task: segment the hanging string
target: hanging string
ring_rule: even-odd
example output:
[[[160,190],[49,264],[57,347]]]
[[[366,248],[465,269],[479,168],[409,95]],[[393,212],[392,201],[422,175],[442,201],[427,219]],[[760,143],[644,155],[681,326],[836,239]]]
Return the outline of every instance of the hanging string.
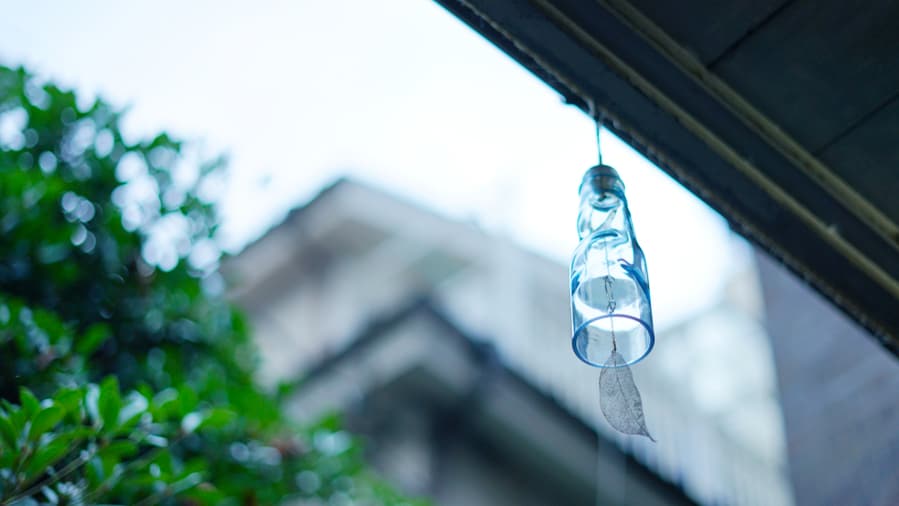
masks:
[[[595,122],[596,143],[597,149],[597,153],[598,165],[603,165],[603,159],[601,145],[602,116],[602,112],[598,112],[594,118]]]
[[[596,106],[591,102],[590,107],[590,111],[595,123],[595,130],[598,165],[603,165],[603,156],[601,140],[601,132],[603,128],[604,116],[604,111]]]
[[[596,106],[596,105],[592,100],[588,100],[587,103],[588,113],[595,123],[595,132],[597,151],[597,159],[598,165],[603,165],[603,159],[601,145],[601,131],[603,127],[604,113],[602,109]]]
[[[612,354],[617,351],[617,345],[614,325],[615,319],[611,317],[615,310],[617,305],[615,300],[611,270],[611,263],[607,245],[604,249],[605,253],[606,275],[604,283],[605,293],[608,300],[607,309],[607,313],[609,316],[609,321],[612,345],[611,350]]]

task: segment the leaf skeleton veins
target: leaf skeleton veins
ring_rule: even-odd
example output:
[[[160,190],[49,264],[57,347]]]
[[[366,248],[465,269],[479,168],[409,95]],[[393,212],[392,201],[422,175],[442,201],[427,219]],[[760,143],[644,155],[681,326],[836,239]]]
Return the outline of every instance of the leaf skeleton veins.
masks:
[[[626,434],[647,436],[652,442],[656,441],[649,433],[646,427],[641,396],[639,391],[634,381],[632,373],[621,355],[614,349],[605,363],[605,367],[600,374],[599,381],[601,411],[608,422],[614,429]]]

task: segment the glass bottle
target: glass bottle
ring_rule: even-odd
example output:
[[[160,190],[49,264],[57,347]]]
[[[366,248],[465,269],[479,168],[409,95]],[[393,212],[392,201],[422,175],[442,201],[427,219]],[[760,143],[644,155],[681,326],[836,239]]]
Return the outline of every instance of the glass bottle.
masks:
[[[584,176],[579,190],[580,206],[577,225],[580,242],[574,253],[570,273],[573,330],[572,345],[575,353],[583,362],[596,367],[608,367],[609,359],[613,351],[618,351],[624,363],[616,362],[617,367],[634,364],[644,358],[653,349],[654,337],[646,263],[643,253],[636,240],[624,192],[624,185],[616,170],[608,165],[597,165],[588,170]]]

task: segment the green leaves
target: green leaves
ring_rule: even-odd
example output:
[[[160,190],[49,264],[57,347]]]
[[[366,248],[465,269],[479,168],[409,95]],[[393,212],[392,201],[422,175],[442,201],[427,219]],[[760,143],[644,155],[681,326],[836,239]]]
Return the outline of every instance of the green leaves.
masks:
[[[34,477],[42,474],[52,467],[69,452],[69,443],[66,438],[60,438],[49,442],[45,445],[37,447],[33,455],[26,460],[26,476]]]
[[[95,351],[103,342],[111,336],[111,333],[108,325],[100,323],[89,326],[80,339],[78,339],[75,350],[77,354],[85,355],[89,355]]]
[[[66,412],[78,415],[80,420],[80,409],[82,400],[84,397],[84,393],[83,389],[69,388],[62,388],[55,393],[53,398],[54,402],[61,406]]]
[[[119,422],[122,427],[129,428],[138,422],[141,417],[148,411],[149,403],[144,395],[138,392],[132,392],[125,398],[123,406],[119,413]]]
[[[19,396],[24,416],[29,418],[36,414],[40,408],[38,399],[27,388],[23,387],[19,389]]]
[[[19,393],[21,405],[19,406],[6,402],[0,414],[0,434],[2,438],[4,451],[0,452],[0,467],[14,468],[18,471],[12,476],[19,481],[13,489],[20,492],[41,476],[46,473],[69,452],[71,443],[79,437],[80,427],[71,427],[66,430],[59,430],[67,412],[65,407],[49,399],[41,402],[27,389],[22,388]]]
[[[22,139],[15,145],[0,145],[0,346],[0,504],[27,502],[74,504],[160,502],[172,498],[184,504],[278,504],[302,495],[328,501],[332,493],[350,494],[334,485],[351,479],[384,505],[401,502],[393,490],[366,471],[357,443],[338,455],[327,455],[315,447],[313,434],[323,428],[297,429],[284,414],[279,400],[253,384],[255,353],[245,319],[222,294],[208,294],[200,281],[217,262],[199,266],[186,261],[196,246],[215,249],[218,220],[215,204],[206,199],[200,189],[222,175],[223,158],[201,160],[197,151],[164,133],[147,140],[124,141],[119,124],[122,114],[101,100],[82,108],[74,93],[30,76],[26,70],[0,67],[0,114],[17,114],[11,135]],[[313,492],[298,489],[297,475],[303,472],[317,473],[323,483]],[[165,241],[154,236],[167,229]],[[156,188],[158,196],[141,189]]]
[[[119,423],[119,415],[122,405],[118,382],[116,378],[112,377],[107,377],[101,385],[99,393],[98,404],[98,410],[101,423],[104,428],[111,431],[118,427]]]
[[[139,392],[128,392],[123,401],[116,378],[108,377],[99,385],[91,384],[84,388],[62,388],[50,399],[40,401],[26,388],[20,392],[21,405],[6,403],[0,414],[0,468],[14,467],[18,472],[7,476],[14,480],[11,493],[0,483],[0,501],[14,502],[23,497],[60,495],[72,490],[70,485],[59,485],[64,478],[84,476],[89,487],[81,493],[99,496],[116,492],[125,495],[120,497],[145,497],[152,494],[160,483],[173,494],[181,493],[199,482],[205,468],[191,471],[189,479],[175,471],[178,466],[170,455],[159,460],[169,449],[168,440],[179,441],[184,435],[183,427],[190,424],[192,433],[225,416],[221,410],[211,409],[182,418],[175,416],[169,423],[153,418],[147,398]],[[152,463],[165,463],[169,474],[156,476]],[[132,487],[126,491],[117,489],[127,473]]]
[[[57,425],[61,421],[65,414],[65,410],[59,406],[51,404],[37,413],[32,419],[30,429],[28,436],[31,441],[36,441],[43,434]]]
[[[190,434],[199,429],[210,428],[221,429],[236,418],[236,414],[231,410],[220,408],[215,408],[197,412],[193,412],[189,413],[182,418],[181,429],[186,434]]]
[[[8,414],[4,412],[0,412],[0,439],[8,450],[12,451],[16,451],[17,447],[17,431],[14,427],[12,422]]]

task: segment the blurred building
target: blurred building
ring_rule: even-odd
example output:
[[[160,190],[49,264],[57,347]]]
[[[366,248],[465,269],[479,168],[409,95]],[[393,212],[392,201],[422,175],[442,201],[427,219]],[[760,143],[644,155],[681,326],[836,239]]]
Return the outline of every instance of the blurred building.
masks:
[[[303,380],[291,403],[295,416],[310,419],[334,409],[346,412],[351,428],[368,436],[371,462],[386,476],[410,492],[430,495],[443,505],[656,504],[731,504],[788,505],[793,503],[774,365],[763,321],[761,291],[753,262],[736,268],[728,290],[714,307],[671,328],[657,329],[657,346],[650,358],[632,369],[643,396],[648,425],[658,443],[617,434],[599,417],[597,370],[581,364],[571,352],[567,267],[527,251],[504,238],[490,236],[471,224],[448,220],[388,194],[354,182],[340,180],[228,263],[226,272],[236,283],[235,299],[250,313],[264,361],[262,382]]]
[[[791,480],[797,504],[840,504],[890,506],[899,505],[899,361],[860,327],[810,288],[764,255],[759,255],[758,259],[766,304],[767,322],[770,332],[785,420]]]
[[[347,348],[316,365],[308,373],[292,407],[293,415],[302,420],[339,408],[352,431],[364,434],[371,440],[369,459],[385,476],[409,493],[432,497],[441,505],[509,505],[530,506],[595,504],[598,492],[600,504],[617,504],[627,497],[632,504],[661,505],[693,504],[682,491],[621,451],[614,443],[604,440],[598,445],[595,431],[515,371],[506,366],[489,341],[468,336],[427,299],[415,301],[371,323]],[[597,462],[606,481],[603,487],[596,491]]]

